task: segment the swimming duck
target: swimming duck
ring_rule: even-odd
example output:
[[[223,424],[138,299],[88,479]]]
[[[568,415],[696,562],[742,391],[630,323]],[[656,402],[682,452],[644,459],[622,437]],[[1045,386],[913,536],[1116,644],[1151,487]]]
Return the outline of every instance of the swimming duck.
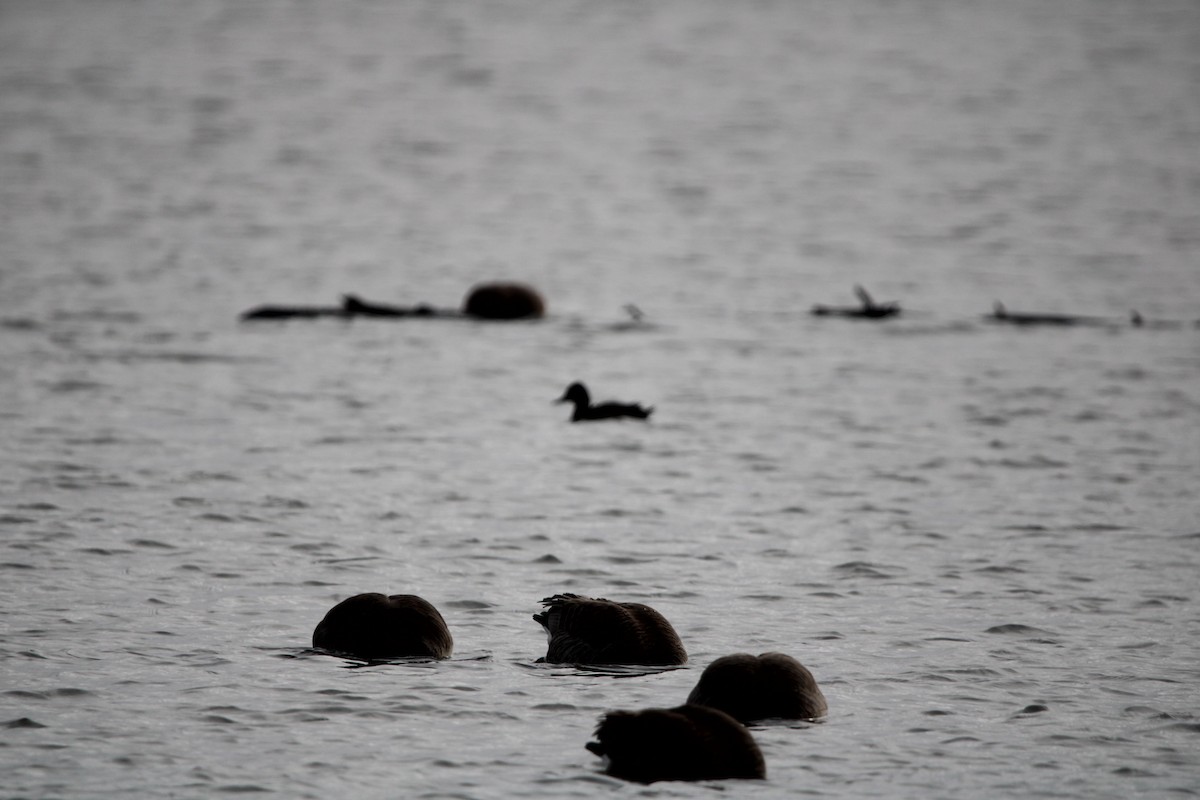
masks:
[[[652,666],[680,665],[686,662],[687,654],[675,630],[659,612],[645,605],[637,603],[623,603],[571,594],[560,594],[541,600],[545,610],[532,618],[545,628],[549,640],[547,655],[541,661],[552,663],[645,665]]]
[[[687,698],[687,703],[706,706],[722,710],[743,723],[770,718],[807,719],[823,716],[827,710],[827,703],[811,672],[793,657],[780,653],[764,653],[757,656],[746,653],[738,653],[716,659],[704,671],[698,683]]]
[[[453,640],[444,620],[435,607],[423,598],[413,595],[385,595],[381,593],[364,593],[343,600],[328,612],[313,632],[313,647],[368,660],[398,657],[428,657],[438,659],[448,659],[452,652]]]
[[[856,285],[853,290],[860,301],[860,307],[838,307],[819,305],[813,307],[812,314],[819,316],[835,316],[865,319],[880,319],[899,315],[901,311],[899,304],[895,302],[876,303],[868,292],[861,286]]]
[[[574,404],[574,411],[570,421],[575,422],[622,418],[647,419],[655,409],[652,407],[645,408],[639,404],[628,404],[608,402],[592,405],[589,392],[581,382],[574,382],[566,389],[562,397],[556,400],[557,403],[570,402]]]
[[[752,735],[741,723],[719,709],[687,704],[676,708],[610,712],[603,717],[595,732],[596,741],[586,743],[586,749],[607,760],[606,772],[614,777],[644,783],[666,780],[702,780],[732,778],[766,778],[765,760]]]

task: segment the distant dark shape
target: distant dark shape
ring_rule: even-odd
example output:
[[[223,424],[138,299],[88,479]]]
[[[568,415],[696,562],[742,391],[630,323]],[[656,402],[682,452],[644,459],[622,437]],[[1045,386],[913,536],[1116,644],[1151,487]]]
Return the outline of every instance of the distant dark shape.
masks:
[[[1176,320],[1149,320],[1144,318],[1137,310],[1132,310],[1130,317],[1130,322],[1133,327],[1142,328],[1149,330],[1176,330],[1184,327],[1186,323]],[[1200,327],[1200,323],[1197,323],[1196,327]]]
[[[707,706],[721,710],[743,723],[772,718],[810,719],[822,716],[827,712],[827,703],[811,672],[795,659],[782,653],[763,653],[758,657],[744,652],[715,659],[704,671],[698,683],[687,698],[687,704]]]
[[[591,406],[590,393],[582,383],[576,382],[568,386],[563,395],[554,402],[558,403],[569,402],[574,403],[574,410],[571,418],[572,422],[590,421],[625,418],[647,419],[653,411],[654,407],[644,407],[639,404],[629,404],[613,402],[607,402]]]
[[[861,303],[860,307],[839,307],[818,305],[814,306],[811,313],[818,316],[833,316],[863,319],[881,319],[899,315],[901,311],[899,304],[891,301],[881,304],[877,304],[863,287],[855,285],[854,290]]]
[[[497,282],[480,284],[472,288],[464,302],[463,313],[481,319],[506,320],[543,317],[545,312],[545,304],[540,294],[532,288],[521,283]]]
[[[361,317],[384,318],[404,318],[413,317],[461,319],[465,317],[484,319],[509,320],[542,317],[545,312],[545,303],[536,290],[519,283],[492,283],[475,286],[465,300],[463,309],[441,309],[422,303],[411,306],[400,306],[369,302],[353,294],[344,295],[340,306],[263,305],[249,310],[240,315],[242,320],[257,320],[304,319],[327,317],[350,319]]]
[[[313,647],[366,660],[405,657],[449,658],[452,652],[453,640],[444,620],[433,604],[415,595],[386,595],[379,593],[364,593],[349,598],[334,606],[317,626],[313,635]]]
[[[409,307],[387,305],[367,302],[362,300],[356,296],[347,294],[343,296],[342,310],[347,315],[355,315],[379,317],[436,316],[446,316],[447,312],[441,312],[424,303]],[[450,316],[458,316],[456,312],[449,312]]]
[[[766,767],[762,754],[750,732],[739,722],[720,710],[689,704],[670,709],[610,712],[603,717],[595,732],[596,741],[586,743],[587,750],[607,759],[605,772],[615,777],[647,784],[663,780],[694,781],[734,778],[761,779],[766,778]]]
[[[343,296],[341,306],[307,306],[265,305],[249,310],[241,315],[242,320],[305,319],[323,317],[350,319],[357,317],[462,316],[456,311],[440,312],[425,304],[408,307],[387,305],[367,302],[354,295],[348,294]]]
[[[606,599],[594,599],[572,594],[560,594],[542,600],[544,611],[532,617],[545,628],[549,639],[547,655],[541,661],[550,663],[664,666],[685,664],[687,654],[675,630],[659,612],[643,604],[614,602]]]
[[[347,315],[341,307],[270,305],[262,305],[249,310],[243,313],[239,318],[246,321],[290,319],[308,319],[322,317],[343,317]]]
[[[995,301],[992,314],[987,317],[990,321],[1021,326],[1042,326],[1061,327],[1106,325],[1106,321],[1096,317],[1082,316],[1066,314],[1033,312],[1011,312],[1007,310],[1003,303]]]

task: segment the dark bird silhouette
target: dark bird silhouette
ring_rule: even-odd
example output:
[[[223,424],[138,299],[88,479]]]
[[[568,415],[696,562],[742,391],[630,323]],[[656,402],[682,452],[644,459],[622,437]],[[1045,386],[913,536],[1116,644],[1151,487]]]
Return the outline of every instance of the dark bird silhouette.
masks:
[[[364,593],[349,598],[334,606],[317,626],[313,634],[313,647],[368,660],[398,657],[428,657],[438,659],[449,658],[452,652],[453,640],[444,620],[435,607],[424,599],[414,595],[386,595],[379,593]]]
[[[766,770],[763,756],[750,732],[739,722],[720,710],[690,704],[674,708],[610,712],[603,717],[595,732],[596,741],[586,743],[587,750],[607,759],[606,772],[614,777],[644,783],[667,780],[691,781],[730,778],[766,778]]]
[[[629,404],[610,402],[592,405],[589,392],[581,382],[574,382],[566,389],[562,397],[558,398],[555,403],[571,402],[575,405],[571,421],[576,422],[624,418],[647,419],[653,411],[653,407],[644,407],[638,404]]]
[[[899,315],[901,311],[899,304],[895,302],[888,302],[877,304],[864,288],[856,285],[854,290],[861,303],[860,307],[842,307],[818,305],[814,306],[811,313],[818,316],[834,316],[865,319],[880,319]]]
[[[573,594],[560,594],[542,600],[544,611],[532,617],[545,628],[549,639],[547,655],[541,661],[552,663],[637,665],[658,666],[678,665],[686,662],[687,654],[675,630],[659,612],[645,605],[589,598]]]
[[[827,710],[827,703],[811,672],[795,659],[782,653],[764,653],[756,657],[745,652],[717,658],[704,671],[698,683],[687,698],[687,703],[720,709],[743,723],[770,718],[809,719],[823,716]]]

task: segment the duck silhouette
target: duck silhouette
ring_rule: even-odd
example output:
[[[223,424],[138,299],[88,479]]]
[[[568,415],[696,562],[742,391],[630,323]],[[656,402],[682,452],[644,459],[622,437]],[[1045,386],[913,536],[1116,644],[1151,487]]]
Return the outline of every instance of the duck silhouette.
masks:
[[[699,681],[687,698],[687,703],[719,709],[743,723],[772,718],[809,719],[823,716],[827,710],[827,703],[811,672],[793,657],[771,651],[757,656],[746,653],[739,653],[718,658],[705,669]]]
[[[608,402],[592,405],[589,392],[581,382],[573,382],[565,391],[562,397],[556,399],[556,403],[570,402],[574,404],[574,410],[570,421],[575,422],[625,418],[646,419],[653,413],[654,407],[644,407],[639,404],[631,404]]]
[[[688,704],[676,708],[608,712],[601,720],[595,732],[596,741],[586,743],[587,750],[607,759],[605,771],[612,776],[646,784],[663,780],[692,781],[729,778],[748,778],[761,779],[766,777],[765,761],[752,735],[743,725],[725,712],[709,707]]]
[[[687,654],[675,630],[661,614],[648,606],[637,603],[622,603],[600,598],[589,598],[574,594],[559,594],[542,600],[544,611],[532,617],[545,628],[549,640],[547,655],[538,661],[554,663],[665,666],[684,664],[687,659]]]
[[[453,647],[453,640],[444,620],[435,607],[423,598],[413,595],[385,595],[381,593],[364,593],[343,600],[331,609],[317,626],[313,634],[313,647],[366,660],[400,657],[426,657],[438,659],[450,658]]]
[[[814,306],[811,313],[818,316],[835,316],[864,319],[882,319],[899,315],[901,311],[899,304],[895,302],[876,303],[868,292],[861,286],[855,285],[854,291],[860,302],[860,307],[842,307],[818,305]]]

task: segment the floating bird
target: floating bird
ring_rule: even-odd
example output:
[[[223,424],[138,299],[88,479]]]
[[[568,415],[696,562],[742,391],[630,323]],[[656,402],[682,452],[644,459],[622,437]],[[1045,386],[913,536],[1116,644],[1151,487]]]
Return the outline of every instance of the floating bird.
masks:
[[[780,653],[764,653],[756,657],[745,652],[716,658],[704,671],[698,683],[687,698],[687,703],[720,709],[743,723],[770,718],[809,719],[823,716],[827,710],[827,703],[811,672],[793,657]]]
[[[574,422],[625,418],[646,419],[653,413],[654,407],[644,407],[639,404],[629,404],[610,402],[591,405],[589,391],[581,382],[574,382],[566,389],[562,397],[554,401],[558,403],[569,402],[574,403],[574,411],[570,421]]]
[[[547,655],[541,661],[552,663],[638,665],[656,666],[678,665],[686,662],[687,654],[675,630],[659,612],[643,604],[614,602],[606,599],[595,599],[572,594],[560,594],[542,600],[544,611],[532,617],[545,628],[549,639]]]
[[[766,778],[766,769],[762,754],[750,732],[738,721],[718,709],[690,704],[674,708],[610,712],[603,717],[595,732],[596,741],[586,743],[587,750],[607,759],[606,772],[614,777],[644,783],[667,780],[691,781],[730,778]]]
[[[349,598],[334,606],[317,626],[313,635],[313,647],[368,660],[398,657],[426,657],[438,659],[449,658],[452,652],[453,640],[444,620],[435,607],[424,599],[414,595],[386,595],[379,593],[364,593]]]
[[[835,316],[865,319],[880,319],[898,315],[902,312],[897,302],[889,302],[877,304],[864,288],[856,285],[853,290],[861,303],[860,307],[838,307],[819,305],[814,306],[811,313],[818,316]]]

